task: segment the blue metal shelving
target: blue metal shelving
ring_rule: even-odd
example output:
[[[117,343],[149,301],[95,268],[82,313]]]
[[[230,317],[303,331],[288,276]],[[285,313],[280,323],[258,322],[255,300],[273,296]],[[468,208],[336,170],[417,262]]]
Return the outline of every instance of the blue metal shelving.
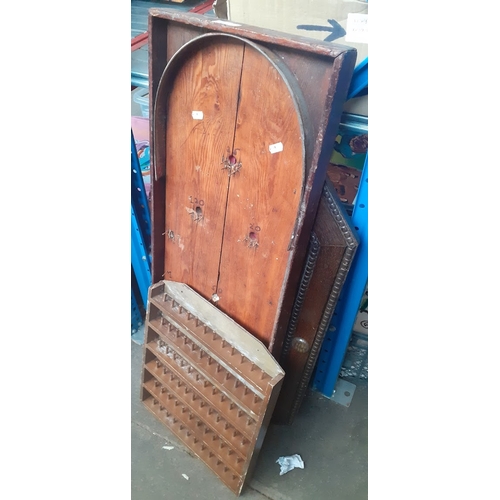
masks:
[[[313,387],[328,397],[332,397],[358,312],[368,279],[368,156],[367,156],[354,206],[352,217],[352,223],[359,237],[359,245],[349,273],[345,283],[321,350],[313,379]]]
[[[149,207],[148,203],[143,179],[140,164],[137,153],[133,134],[131,134],[131,198],[132,206],[137,217],[137,223],[149,253],[151,245],[151,220]]]
[[[367,95],[368,91],[368,57],[367,57],[357,65],[353,73],[349,90],[348,91],[347,100],[364,95]]]
[[[132,252],[131,254],[132,266],[138,285],[143,306],[146,306],[148,289],[151,284],[151,259],[139,227],[133,207],[131,207],[131,236]]]
[[[150,253],[151,239],[151,224],[149,207],[146,196],[145,189],[135,144],[134,138],[132,133],[131,140],[131,172],[132,176],[131,187],[131,265],[134,278],[139,292],[137,298],[134,292],[134,287],[132,289],[132,308],[131,312],[132,332],[138,328],[143,322],[140,310],[139,301],[143,307],[142,310],[146,310],[148,289],[151,284],[151,257]],[[137,328],[133,328],[135,324]]]
[[[351,218],[352,224],[357,232],[359,239],[359,245],[327,332],[318,359],[312,382],[313,387],[327,397],[332,397],[334,392],[354,326],[368,281],[368,154],[367,154],[356,197]],[[368,95],[368,58],[366,58],[355,68],[348,93],[347,99]]]
[[[133,290],[131,290],[131,328],[132,334],[136,332],[140,327],[144,321],[141,314],[138,303]]]

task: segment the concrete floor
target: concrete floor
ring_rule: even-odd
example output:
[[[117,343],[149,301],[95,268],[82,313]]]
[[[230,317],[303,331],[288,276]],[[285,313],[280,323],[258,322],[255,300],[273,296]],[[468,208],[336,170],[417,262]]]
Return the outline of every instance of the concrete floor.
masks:
[[[248,500],[366,500],[368,496],[368,387],[358,385],[349,408],[339,405],[315,392],[309,392],[292,426],[271,425],[268,430],[255,472],[249,484],[243,491],[241,497]],[[199,459],[191,455],[178,439],[143,406],[139,399],[140,376],[142,359],[142,346],[132,343],[132,427],[131,431],[132,459],[132,500],[184,500],[205,499],[232,500],[236,498]],[[279,477],[280,466],[275,462],[279,456],[291,455],[296,453],[300,454],[305,464],[305,469],[295,469]],[[166,445],[175,446],[172,450],[162,449]],[[189,479],[185,479],[182,474],[188,475]]]

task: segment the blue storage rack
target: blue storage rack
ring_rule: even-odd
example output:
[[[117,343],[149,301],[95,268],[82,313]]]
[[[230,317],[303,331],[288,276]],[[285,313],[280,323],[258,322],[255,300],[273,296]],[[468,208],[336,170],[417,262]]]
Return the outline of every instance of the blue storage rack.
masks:
[[[151,245],[151,220],[149,207],[140,165],[135,144],[133,133],[131,133],[131,196],[132,206],[137,217],[137,223],[149,253]]]
[[[135,296],[134,290],[132,288],[131,293],[131,328],[132,334],[136,333],[137,331],[144,322],[140,309]]]
[[[348,91],[347,100],[355,97],[359,97],[368,94],[368,57],[356,66],[356,67],[353,73],[349,90]]]
[[[364,293],[368,278],[368,157],[367,157],[361,178],[352,215],[352,223],[359,237],[359,245],[330,324],[321,349],[313,379],[313,387],[328,397],[332,397],[349,342],[354,325]]]
[[[131,314],[132,332],[134,333],[143,322],[140,305],[142,305],[142,311],[146,310],[148,290],[151,283],[151,257],[150,253],[151,239],[151,223],[149,207],[147,200],[145,189],[134,139],[132,132],[131,137],[131,186],[131,265],[134,278],[139,292],[137,298],[132,285],[132,301]]]
[[[368,278],[368,154],[367,154],[356,197],[351,218],[354,228],[357,232],[359,239],[359,245],[323,343],[312,380],[313,387],[327,397],[332,397],[339,375],[367,284]],[[366,58],[355,68],[352,79],[347,99],[368,95],[368,58]]]

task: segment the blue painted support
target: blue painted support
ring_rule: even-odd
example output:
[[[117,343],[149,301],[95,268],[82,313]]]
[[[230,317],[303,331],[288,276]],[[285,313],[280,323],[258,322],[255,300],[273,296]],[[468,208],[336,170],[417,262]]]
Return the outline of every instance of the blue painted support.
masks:
[[[131,290],[131,330],[132,334],[137,332],[139,328],[143,323],[143,319],[140,313],[139,307],[133,290]]]
[[[368,90],[368,57],[367,57],[358,64],[354,70],[350,86],[347,97],[347,100],[352,98],[361,96],[367,94]]]
[[[359,245],[328,330],[319,355],[313,380],[313,387],[327,397],[332,397],[333,393],[347,349],[353,328],[368,279],[368,156],[367,154],[352,215],[352,222],[359,237]]]
[[[151,258],[148,252],[136,219],[133,206],[131,208],[131,256],[132,266],[140,292],[141,298],[144,306],[146,306],[147,302],[148,289],[151,284]]]
[[[136,215],[138,224],[148,252],[150,251],[151,243],[151,223],[150,212],[148,203],[143,179],[134,138],[132,132],[131,137],[131,194],[132,206]]]

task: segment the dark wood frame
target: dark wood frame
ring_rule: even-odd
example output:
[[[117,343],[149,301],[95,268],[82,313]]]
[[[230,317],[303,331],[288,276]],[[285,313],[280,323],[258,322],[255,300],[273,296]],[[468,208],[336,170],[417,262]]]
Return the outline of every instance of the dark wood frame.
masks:
[[[357,236],[350,226],[348,217],[331,181],[327,179],[324,186],[322,198],[311,236],[307,256],[293,310],[283,345],[280,362],[286,373],[282,389],[273,416],[273,422],[283,424],[292,424],[305,395],[316,364],[323,341],[359,243]]]
[[[225,33],[248,39],[275,53],[295,78],[304,98],[308,113],[309,123],[306,141],[306,178],[300,210],[297,220],[295,243],[291,245],[287,276],[284,283],[280,311],[269,349],[276,358],[280,359],[282,349],[307,253],[311,233],[322,192],[331,153],[356,59],[356,50],[351,48],[249,26],[237,25],[220,20],[213,20],[197,14],[176,12],[165,9],[151,9],[148,22],[149,42],[149,81],[150,109],[154,110],[158,86],[165,67],[176,52],[190,40],[207,33]],[[154,142],[153,123],[151,119],[152,197],[152,283],[164,280],[164,266],[165,198],[166,174],[159,169],[158,155],[160,150]]]

